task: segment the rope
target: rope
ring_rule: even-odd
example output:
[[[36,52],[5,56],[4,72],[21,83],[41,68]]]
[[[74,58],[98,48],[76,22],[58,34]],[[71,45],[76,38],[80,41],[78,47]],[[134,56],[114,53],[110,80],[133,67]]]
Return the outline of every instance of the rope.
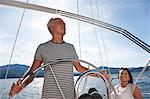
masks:
[[[100,59],[101,63],[102,67],[103,66],[103,62],[101,52],[99,44],[98,38],[95,27],[93,24],[94,33],[96,38],[96,41],[98,49]],[[90,6],[92,17],[93,19],[93,11],[91,3],[92,3],[91,0],[89,0]],[[104,67],[103,68],[104,70]]]
[[[8,64],[5,75],[5,78],[3,79],[8,79],[7,78],[9,71],[9,66],[11,63],[11,62],[15,48],[18,37],[22,23],[25,13],[25,8],[24,8],[21,18],[17,31],[15,39],[12,50],[10,56]],[[2,97],[2,91],[0,96]],[[4,85],[5,83],[5,81],[7,80],[4,80]],[[25,2],[28,3],[28,0]],[[10,97],[10,99],[11,99],[11,98]]]
[[[64,99],[65,99],[65,97],[59,83],[55,74],[50,64],[49,67],[55,80],[58,88],[63,98]]]
[[[78,31],[79,35],[78,33],[79,39],[79,50],[80,60],[81,58],[81,41],[80,28],[80,22],[81,21],[77,20],[78,24]],[[79,4],[78,0],[77,1],[77,13],[79,16]]]

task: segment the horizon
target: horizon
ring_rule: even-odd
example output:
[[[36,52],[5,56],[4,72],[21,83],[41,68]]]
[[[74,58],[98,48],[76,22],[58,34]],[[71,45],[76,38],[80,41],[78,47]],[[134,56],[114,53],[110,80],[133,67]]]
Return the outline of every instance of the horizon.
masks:
[[[133,66],[136,67],[144,67],[150,58],[150,54],[145,51],[126,38],[121,35],[93,25],[80,21],[80,27],[81,47],[79,44],[79,39],[80,41],[78,28],[78,22],[79,21],[57,15],[46,13],[30,10],[26,10],[25,13],[20,31],[18,37],[14,52],[12,57],[11,64],[19,63],[28,65],[29,67],[32,64],[35,51],[38,45],[47,41],[51,39],[51,37],[46,26],[48,21],[52,17],[60,17],[65,21],[66,25],[66,34],[64,38],[65,42],[69,42],[75,46],[77,53],[80,59],[85,60],[97,66],[103,65],[107,65],[111,67],[115,67],[117,68],[123,66],[128,68]],[[98,13],[96,7],[96,0],[93,0],[90,6],[89,1],[85,3],[85,0],[77,2],[79,3],[79,14],[87,16],[92,17],[91,7],[93,11],[93,18],[121,27],[125,29],[149,45],[150,43],[150,15],[149,11],[150,7],[150,1],[144,0],[140,1],[134,0],[130,1],[126,0],[117,1],[111,0],[109,2],[104,0],[98,1],[99,13],[100,17],[98,17]],[[0,47],[1,45],[0,54],[0,65],[8,64],[13,46],[13,44],[18,26],[23,10],[24,9],[11,7],[0,5],[0,11],[1,15],[0,17],[1,21],[0,28]],[[37,1],[33,0],[29,0],[29,3],[32,3],[40,5],[59,9],[70,12],[77,13],[77,8],[76,1],[72,0],[54,0],[56,1],[43,0]],[[98,39],[98,43],[97,45],[96,37],[94,33],[96,31]],[[100,46],[100,52],[99,54],[98,45]],[[18,0],[21,1],[26,1],[24,0]],[[104,43],[103,40],[103,36],[104,38]]]
[[[0,68],[1,66],[4,67],[2,66],[15,65],[20,65],[30,67],[29,65],[16,63],[14,64],[9,64],[1,65]],[[116,67],[104,66],[97,66],[98,68],[101,67],[105,69],[108,68],[122,68],[120,67]],[[126,67],[129,68],[142,68],[140,67],[145,68],[141,66],[139,67]],[[150,67],[150,65],[148,65],[147,68]]]

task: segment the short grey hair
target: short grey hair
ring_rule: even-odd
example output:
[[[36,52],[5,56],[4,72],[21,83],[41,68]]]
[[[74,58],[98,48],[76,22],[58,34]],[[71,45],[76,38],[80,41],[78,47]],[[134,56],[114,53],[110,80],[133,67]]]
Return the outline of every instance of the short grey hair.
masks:
[[[48,21],[47,26],[48,30],[52,33],[49,27],[51,25],[55,22],[53,21],[60,19],[58,20],[62,20],[62,19],[57,17],[55,18],[53,17]]]
[[[53,22],[53,18],[52,18],[48,21],[47,26],[48,28]]]
[[[60,18],[53,18],[53,17],[48,21],[47,26],[48,28],[54,21],[60,19],[58,20],[63,20]]]

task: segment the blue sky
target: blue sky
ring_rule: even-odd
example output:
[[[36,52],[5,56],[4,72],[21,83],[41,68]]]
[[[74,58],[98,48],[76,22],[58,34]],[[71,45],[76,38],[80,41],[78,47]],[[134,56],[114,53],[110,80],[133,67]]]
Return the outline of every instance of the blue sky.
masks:
[[[150,59],[150,55],[142,49],[121,35],[99,27],[95,26],[96,34],[97,34],[102,58],[102,61],[101,61],[98,49],[98,45],[96,39],[95,33],[92,25],[84,22],[80,22],[81,47],[81,59],[88,61],[98,66],[103,65],[109,65],[111,67],[118,67],[122,66],[127,67],[135,67],[144,66],[149,59]],[[150,44],[150,0],[97,0],[99,11],[97,13],[96,4],[96,0],[89,0],[79,0],[79,13],[92,18],[91,9],[92,6],[93,18],[98,19],[103,21],[123,28],[127,30],[148,44]],[[26,10],[25,14],[19,34],[12,59],[11,64],[17,63],[21,64],[25,64],[30,66],[32,63],[35,51],[38,45],[51,39],[50,33],[47,29],[46,25],[48,21],[51,17],[61,17],[66,23],[67,32],[65,37],[65,41],[74,44],[79,57],[80,56],[79,45],[78,21],[68,18],[57,15],[35,11],[30,10]],[[13,44],[17,31],[18,26],[22,15],[23,9],[10,7],[6,6],[0,5],[0,47],[0,66],[3,65],[8,64]],[[29,0],[30,3],[32,3],[59,9],[70,12],[77,13],[77,0]],[[102,38],[102,34],[103,34],[105,45],[106,50],[104,50],[104,44]],[[108,64],[107,63],[105,52],[107,53],[108,60]],[[17,0],[20,1],[27,1],[25,0]],[[98,17],[98,13],[99,13],[100,17]]]

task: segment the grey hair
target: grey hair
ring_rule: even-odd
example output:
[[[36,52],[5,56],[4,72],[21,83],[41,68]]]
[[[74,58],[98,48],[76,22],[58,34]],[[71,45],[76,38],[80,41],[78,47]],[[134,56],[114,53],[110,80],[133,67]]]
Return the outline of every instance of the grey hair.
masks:
[[[48,21],[47,26],[48,28],[54,21],[60,19],[58,20],[62,20],[62,19],[57,17],[55,18],[53,17]]]
[[[55,22],[54,21],[59,19],[62,20],[61,18],[55,18],[53,17],[48,21],[47,26],[48,30],[52,33],[49,27],[51,25]]]
[[[54,18],[52,18],[48,21],[47,26],[48,28],[53,22]]]

